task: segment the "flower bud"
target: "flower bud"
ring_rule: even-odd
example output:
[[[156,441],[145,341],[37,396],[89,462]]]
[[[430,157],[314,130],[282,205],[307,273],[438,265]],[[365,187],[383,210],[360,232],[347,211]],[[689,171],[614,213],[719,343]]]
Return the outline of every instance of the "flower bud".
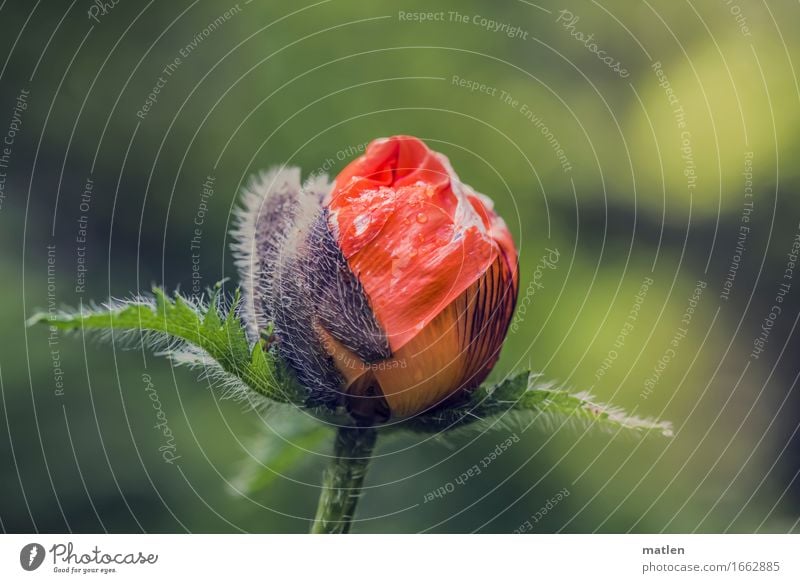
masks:
[[[277,169],[254,178],[246,192],[233,243],[244,289],[244,318],[254,338],[272,323],[276,349],[308,391],[308,406],[346,409],[356,421],[371,423],[406,417],[458,401],[484,380],[496,362],[515,306],[518,289],[518,266],[515,246],[504,221],[493,212],[492,200],[461,183],[445,156],[430,150],[422,141],[406,135],[376,140],[330,184],[325,176],[314,176],[301,185],[299,169]]]

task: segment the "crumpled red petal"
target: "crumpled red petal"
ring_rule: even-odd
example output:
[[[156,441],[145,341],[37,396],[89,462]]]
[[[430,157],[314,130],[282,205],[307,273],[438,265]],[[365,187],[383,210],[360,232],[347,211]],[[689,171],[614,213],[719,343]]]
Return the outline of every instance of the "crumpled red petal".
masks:
[[[412,339],[444,309],[483,275],[499,255],[504,256],[516,290],[517,280],[516,251],[510,233],[502,220],[493,212],[491,201],[460,182],[444,156],[432,151],[419,139],[408,136],[397,136],[372,142],[364,154],[345,168],[336,179],[334,187],[326,202],[329,210],[329,225],[352,271],[359,279],[369,299],[376,317],[387,334],[392,351],[398,351]]]

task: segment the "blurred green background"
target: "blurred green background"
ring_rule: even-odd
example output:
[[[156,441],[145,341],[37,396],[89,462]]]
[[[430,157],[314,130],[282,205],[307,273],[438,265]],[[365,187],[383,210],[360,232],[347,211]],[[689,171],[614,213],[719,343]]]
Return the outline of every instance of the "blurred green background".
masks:
[[[153,283],[193,293],[227,276],[236,284],[226,234],[239,189],[253,171],[283,163],[336,174],[373,137],[414,134],[448,156],[465,182],[490,195],[514,234],[521,255],[521,310],[493,377],[531,367],[550,379],[640,414],[674,421],[675,438],[639,440],[564,426],[522,425],[440,441],[402,436],[382,444],[370,472],[354,532],[510,532],[521,528],[534,532],[797,532],[800,513],[798,417],[798,279],[787,270],[800,219],[800,87],[797,70],[799,6],[789,3],[547,2],[239,2],[108,3],[6,0],[0,6],[0,139],[6,139],[0,203],[0,274],[3,283],[0,354],[0,523],[4,531],[157,532],[307,532],[330,442],[292,440],[295,417],[281,418],[226,399],[195,374],[136,349],[24,328],[27,316],[50,305],[76,305],[148,291]],[[298,463],[271,466],[269,486],[246,496],[234,490],[242,470],[281,440],[292,441]],[[521,439],[487,468],[442,498],[425,504],[425,495],[453,481],[513,433]],[[176,463],[163,462],[164,441],[143,374],[150,378],[174,439]],[[764,351],[753,356],[754,345],[775,305]],[[556,252],[557,262],[537,270],[541,257]],[[207,177],[213,177],[213,195],[202,197]],[[540,512],[564,488],[570,494]]]

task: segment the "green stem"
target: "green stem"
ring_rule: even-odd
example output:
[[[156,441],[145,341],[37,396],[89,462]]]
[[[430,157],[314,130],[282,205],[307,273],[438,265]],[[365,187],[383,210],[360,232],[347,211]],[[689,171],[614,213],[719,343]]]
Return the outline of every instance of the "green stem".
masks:
[[[311,533],[320,534],[340,534],[348,532],[361,492],[364,479],[377,437],[377,432],[374,428],[351,427],[340,427],[337,432],[334,448],[334,456],[323,475],[322,489],[314,522],[311,528]]]

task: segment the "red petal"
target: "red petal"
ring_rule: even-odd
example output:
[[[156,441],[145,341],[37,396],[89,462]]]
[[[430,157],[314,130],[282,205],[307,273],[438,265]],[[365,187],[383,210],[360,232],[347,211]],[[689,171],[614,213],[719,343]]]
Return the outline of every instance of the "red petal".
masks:
[[[370,143],[365,153],[342,170],[335,180],[334,193],[356,183],[358,190],[374,189],[380,186],[397,186],[410,185],[421,181],[438,188],[449,188],[450,178],[449,172],[436,153],[432,151],[419,139],[409,136],[397,136],[389,138],[377,139]]]
[[[503,254],[516,283],[516,252],[505,224],[491,211],[491,202],[459,182],[445,157],[431,151],[418,139],[406,136],[373,141],[365,154],[346,167],[338,177],[328,202],[331,228],[350,267],[362,283],[377,318],[387,334],[392,351],[397,351],[413,338],[445,308],[483,275],[499,254]]]
[[[513,276],[502,256],[498,258],[481,277],[443,310],[417,335],[388,359],[368,364],[339,343],[322,328],[318,329],[323,344],[344,377],[349,410],[368,418],[393,416],[397,418],[407,417],[435,407],[452,398],[458,399],[461,392],[471,390],[486,378],[497,359],[516,302],[516,287],[512,284]]]
[[[516,290],[518,286],[518,263],[517,252],[511,234],[502,218],[493,212],[493,202],[487,197],[479,193],[471,192],[468,196],[470,201],[475,209],[482,217],[484,224],[489,230],[490,237],[499,245],[500,250],[506,261],[508,268],[512,275],[514,289]]]

